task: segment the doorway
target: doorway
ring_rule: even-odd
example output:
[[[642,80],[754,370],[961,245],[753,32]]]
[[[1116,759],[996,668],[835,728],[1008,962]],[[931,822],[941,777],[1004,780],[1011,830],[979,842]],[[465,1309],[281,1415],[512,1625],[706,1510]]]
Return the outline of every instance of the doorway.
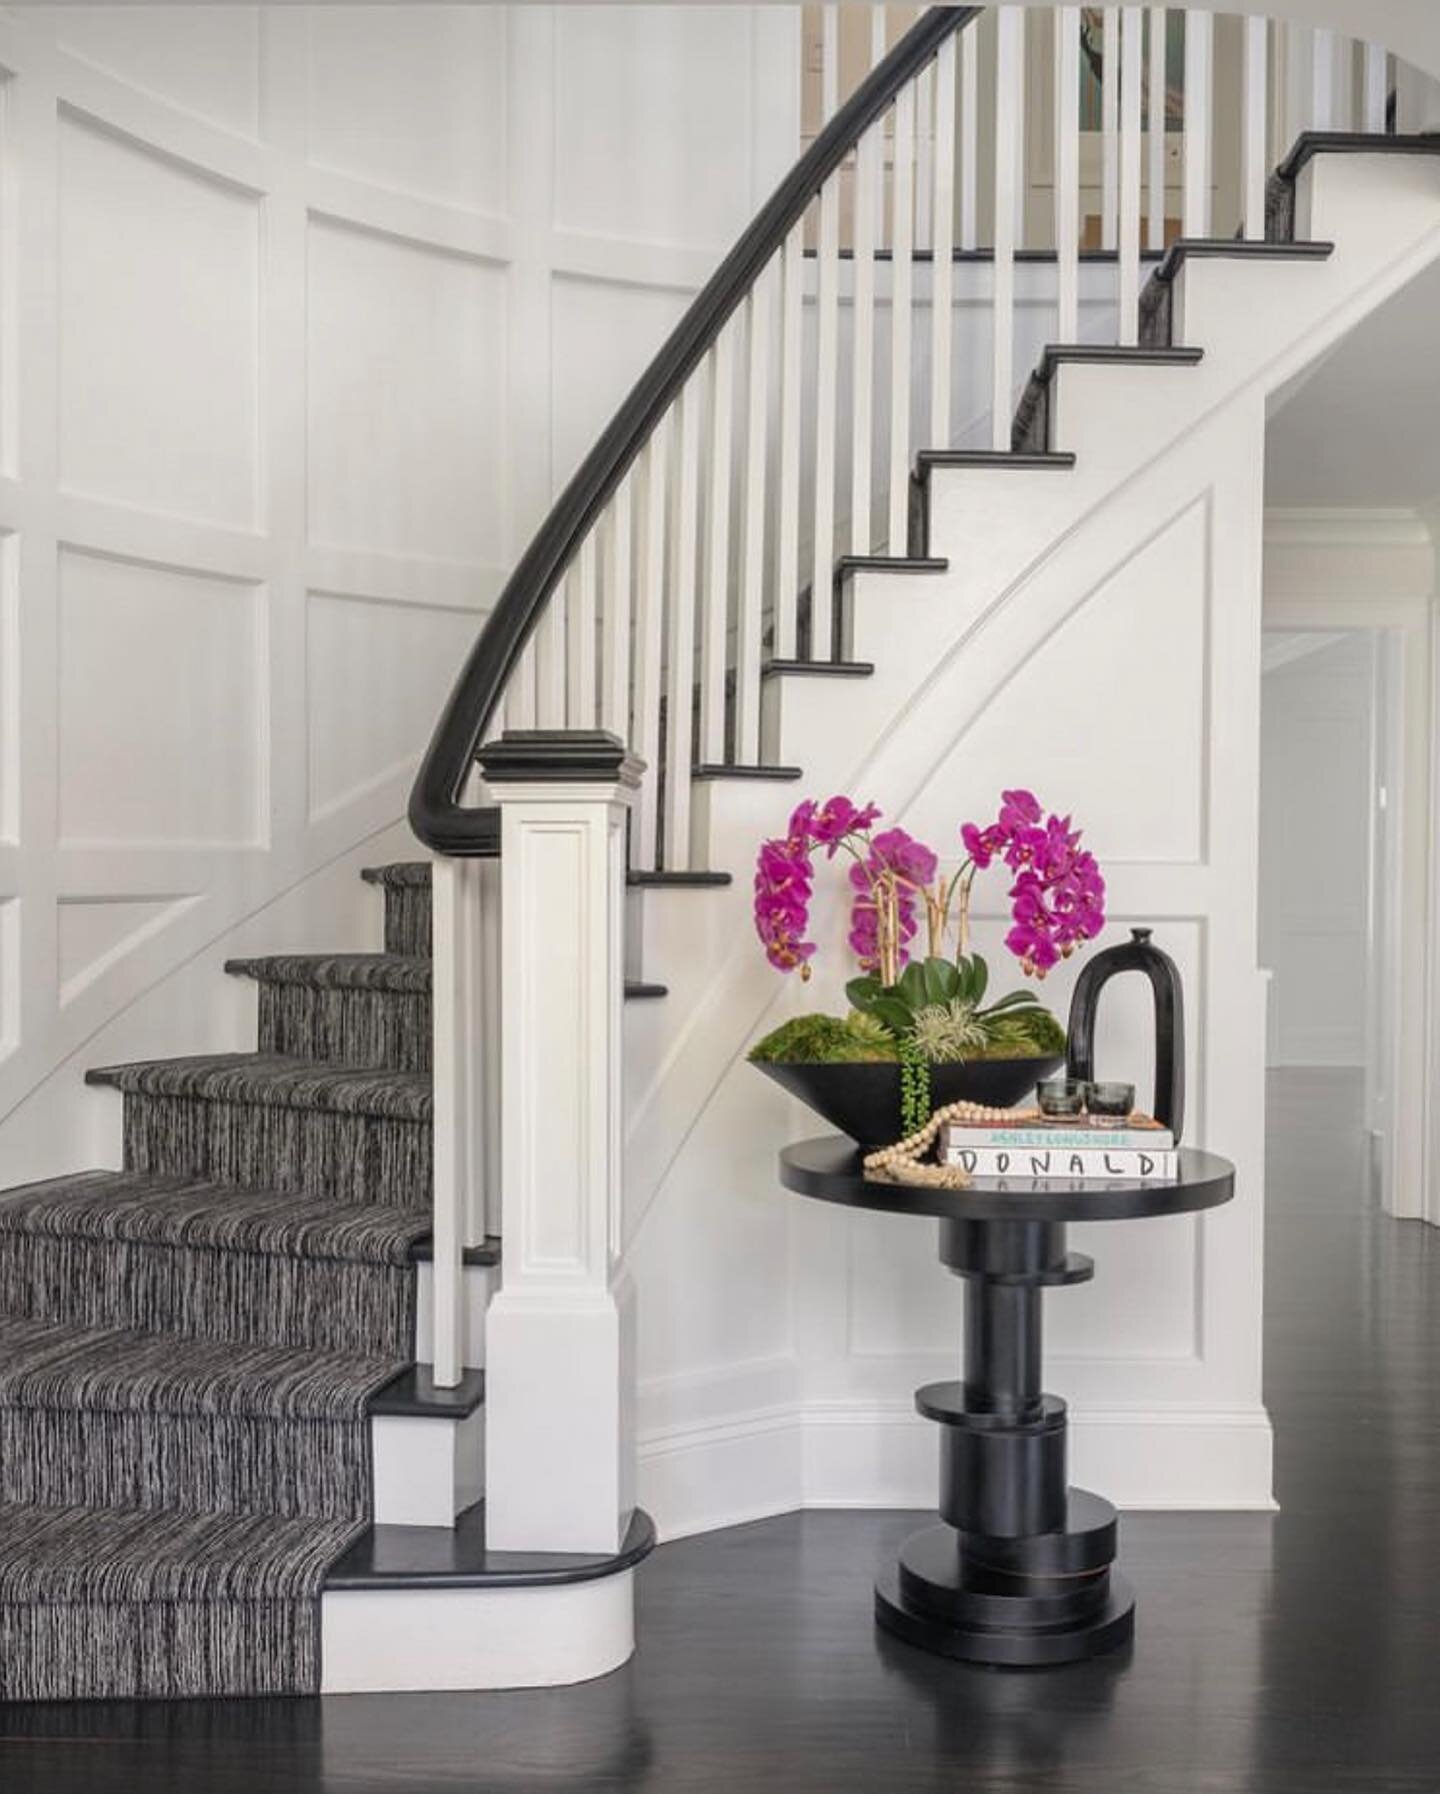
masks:
[[[1270,975],[1267,1033],[1267,1068],[1272,1120],[1303,1139],[1305,1114],[1324,1114],[1328,1140],[1345,1140],[1354,1154],[1357,1198],[1392,1212],[1412,1212],[1413,1143],[1405,1140],[1398,1098],[1404,994],[1400,976],[1402,863],[1403,641],[1395,630],[1376,627],[1266,627],[1263,640],[1259,939],[1261,962]]]

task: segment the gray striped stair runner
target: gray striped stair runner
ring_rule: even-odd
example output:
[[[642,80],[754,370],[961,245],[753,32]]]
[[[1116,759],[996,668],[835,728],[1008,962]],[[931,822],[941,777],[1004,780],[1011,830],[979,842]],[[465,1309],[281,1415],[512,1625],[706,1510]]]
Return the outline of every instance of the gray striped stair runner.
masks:
[[[259,1051],[104,1067],[88,1077],[122,1094],[124,1170],[82,1172],[0,1193],[0,1700],[307,1694],[319,1687],[319,1596],[328,1567],[365,1532],[371,1508],[368,1403],[413,1358],[417,1252],[428,1233],[431,1166],[429,867],[409,864],[366,873],[385,895],[385,953],[234,960],[228,969],[258,985]]]

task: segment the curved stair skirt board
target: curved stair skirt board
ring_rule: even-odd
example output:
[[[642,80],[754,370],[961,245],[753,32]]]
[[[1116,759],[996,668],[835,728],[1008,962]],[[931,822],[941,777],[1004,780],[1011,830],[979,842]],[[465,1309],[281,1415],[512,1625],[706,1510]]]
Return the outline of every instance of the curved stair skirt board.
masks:
[[[627,1568],[599,1579],[548,1586],[467,1586],[325,1590],[321,1599],[321,1693],[453,1692],[565,1686],[597,1679],[623,1666],[635,1649],[634,1570]]]

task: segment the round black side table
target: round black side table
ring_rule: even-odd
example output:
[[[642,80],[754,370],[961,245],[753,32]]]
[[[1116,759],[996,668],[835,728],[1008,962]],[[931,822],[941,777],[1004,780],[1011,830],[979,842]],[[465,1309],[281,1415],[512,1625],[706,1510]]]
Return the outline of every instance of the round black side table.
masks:
[[[939,1523],[913,1533],[876,1586],[876,1618],[883,1627],[914,1645],[948,1656],[993,1664],[1039,1666],[1092,1657],[1119,1647],[1132,1637],[1134,1598],[1127,1581],[1111,1568],[1116,1554],[1117,1511],[1100,1496],[1067,1485],[1066,1404],[1041,1389],[1041,1290],[1088,1281],[1095,1273],[1092,1260],[1065,1248],[1066,1223],[1179,1214],[1219,1206],[1233,1196],[1234,1168],[1228,1161],[1200,1151],[1181,1150],[1178,1179],[1163,1183],[1091,1183],[1061,1179],[980,1178],[964,1191],[869,1182],[853,1142],[835,1135],[787,1147],[780,1156],[780,1180],[787,1189],[821,1200],[895,1214],[938,1217],[940,1262],[967,1281],[963,1379],[924,1386],[916,1394],[917,1410],[942,1426]]]

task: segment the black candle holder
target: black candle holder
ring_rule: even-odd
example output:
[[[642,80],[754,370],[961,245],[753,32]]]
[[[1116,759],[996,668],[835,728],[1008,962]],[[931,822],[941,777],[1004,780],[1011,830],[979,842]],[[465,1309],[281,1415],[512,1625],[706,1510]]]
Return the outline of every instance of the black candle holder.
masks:
[[[1177,1145],[1181,1136],[1185,1097],[1183,988],[1179,969],[1169,955],[1152,943],[1150,927],[1133,927],[1130,941],[1105,949],[1088,962],[1077,981],[1072,998],[1068,1026],[1067,1076],[1090,1083],[1094,1081],[1095,1017],[1100,991],[1113,976],[1128,971],[1142,971],[1149,979],[1154,1001],[1155,1033],[1155,1087],[1151,1112],[1156,1120],[1171,1130]]]

